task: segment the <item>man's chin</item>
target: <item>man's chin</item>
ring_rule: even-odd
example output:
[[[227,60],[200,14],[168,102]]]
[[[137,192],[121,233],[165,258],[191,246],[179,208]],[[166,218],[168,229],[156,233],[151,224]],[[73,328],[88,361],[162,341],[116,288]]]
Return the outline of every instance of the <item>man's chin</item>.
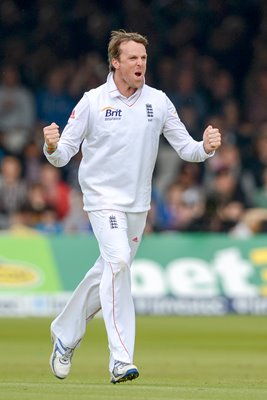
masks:
[[[140,77],[134,79],[134,84],[136,89],[139,89],[142,85],[143,87],[144,81],[144,77],[142,76],[143,77],[138,78]]]

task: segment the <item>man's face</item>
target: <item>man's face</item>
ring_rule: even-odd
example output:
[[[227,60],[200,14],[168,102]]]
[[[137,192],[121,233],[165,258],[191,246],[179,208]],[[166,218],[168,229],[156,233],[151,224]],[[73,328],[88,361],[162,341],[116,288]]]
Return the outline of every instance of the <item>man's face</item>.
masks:
[[[117,78],[129,87],[137,89],[143,84],[146,70],[147,56],[146,50],[143,44],[132,41],[122,42],[120,46],[121,53],[118,60],[113,58],[112,63],[115,69],[115,73]]]

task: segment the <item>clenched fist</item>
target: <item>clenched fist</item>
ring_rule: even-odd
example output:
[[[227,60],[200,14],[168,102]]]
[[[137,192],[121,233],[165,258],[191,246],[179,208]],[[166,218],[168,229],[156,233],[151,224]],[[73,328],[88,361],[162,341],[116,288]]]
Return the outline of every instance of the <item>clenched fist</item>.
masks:
[[[52,153],[56,150],[58,141],[59,141],[60,135],[59,130],[59,126],[55,123],[54,122],[48,126],[44,127],[43,131],[44,135],[44,139],[46,144],[48,153]]]
[[[213,128],[210,124],[205,130],[203,136],[203,143],[205,151],[208,154],[214,151],[220,147],[221,143],[221,134],[217,128]]]

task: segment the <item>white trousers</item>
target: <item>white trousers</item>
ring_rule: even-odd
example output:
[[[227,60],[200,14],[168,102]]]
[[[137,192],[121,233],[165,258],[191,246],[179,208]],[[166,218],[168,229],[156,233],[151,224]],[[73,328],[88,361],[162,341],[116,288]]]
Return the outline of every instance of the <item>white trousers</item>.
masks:
[[[67,347],[73,348],[77,346],[85,334],[87,324],[101,308],[107,333],[110,352],[109,370],[113,371],[114,360],[133,363],[133,359],[135,336],[135,313],[131,290],[131,282],[130,267],[140,243],[146,220],[147,212],[139,213],[128,213],[110,210],[89,212],[89,218],[100,249],[100,256],[77,287],[63,310],[51,324],[51,331],[55,336],[60,338]]]

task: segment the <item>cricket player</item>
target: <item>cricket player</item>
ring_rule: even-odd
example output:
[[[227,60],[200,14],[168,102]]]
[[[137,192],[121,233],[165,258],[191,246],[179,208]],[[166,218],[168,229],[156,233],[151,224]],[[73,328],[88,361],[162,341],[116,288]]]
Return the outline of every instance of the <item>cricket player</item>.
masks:
[[[133,362],[135,335],[135,313],[131,290],[130,267],[140,243],[150,205],[152,175],[158,151],[160,135],[163,134],[182,159],[191,162],[201,162],[212,156],[221,143],[221,135],[218,129],[210,126],[205,129],[202,142],[196,141],[190,136],[166,94],[145,84],[145,77],[147,61],[147,39],[141,34],[121,30],[112,32],[108,48],[110,72],[104,84],[85,93],[74,109],[60,137],[60,127],[54,122],[44,128],[44,152],[49,162],[57,167],[63,167],[79,150],[81,144],[82,158],[79,169],[79,182],[83,193],[84,209],[88,214],[93,230],[99,245],[100,256],[73,293],[70,299],[63,310],[51,324],[51,332],[54,344],[50,362],[51,369],[57,378],[64,379],[69,374],[74,350],[84,336],[87,324],[101,308],[109,342],[110,356],[109,367],[112,383],[117,383],[137,378],[140,374]]]

